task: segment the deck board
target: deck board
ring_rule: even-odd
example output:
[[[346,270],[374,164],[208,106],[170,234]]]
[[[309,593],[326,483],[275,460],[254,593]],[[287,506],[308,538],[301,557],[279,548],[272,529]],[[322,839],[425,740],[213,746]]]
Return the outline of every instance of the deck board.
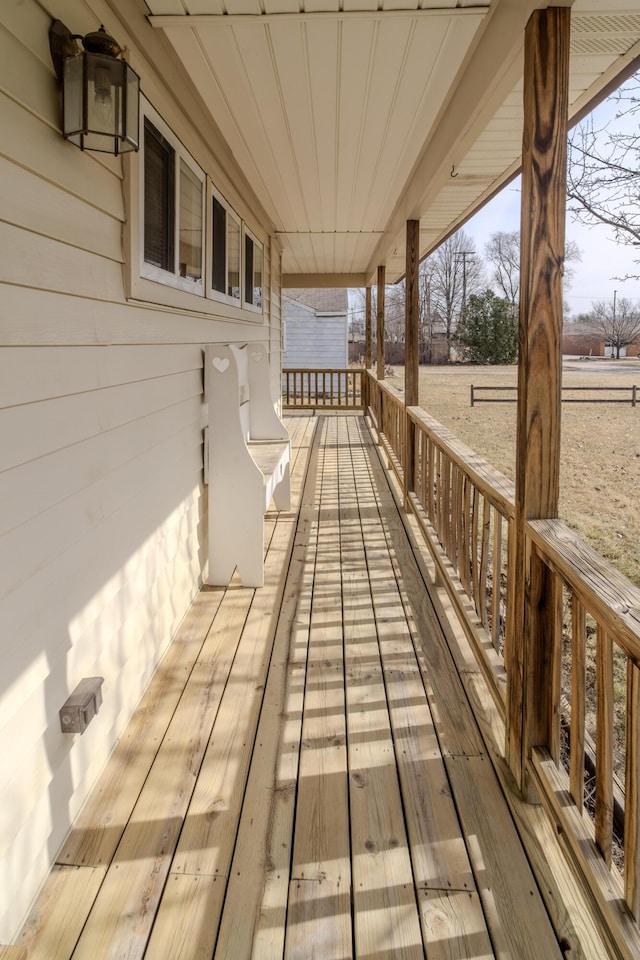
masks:
[[[321,434],[326,437],[319,474],[317,544],[313,561],[314,573],[298,779],[294,842],[289,899],[297,907],[287,912],[286,959],[310,956],[314,943],[325,942],[331,951],[352,939],[350,909],[344,909],[344,893],[349,897],[351,874],[349,834],[344,664],[340,572],[340,534],[337,463],[334,446],[329,439],[336,429],[336,422],[324,418],[320,423]],[[327,895],[337,909],[327,910]],[[309,881],[313,881],[318,888],[315,897]]]
[[[133,957],[148,960],[383,960],[484,960],[492,957],[560,959],[561,954],[456,667],[425,590],[387,481],[362,417],[289,417],[293,439],[291,512],[267,512],[264,588],[243,588],[235,578],[229,587],[203,590],[66,844],[57,867],[20,940],[35,958],[48,956],[46,944],[56,944],[55,960]]]

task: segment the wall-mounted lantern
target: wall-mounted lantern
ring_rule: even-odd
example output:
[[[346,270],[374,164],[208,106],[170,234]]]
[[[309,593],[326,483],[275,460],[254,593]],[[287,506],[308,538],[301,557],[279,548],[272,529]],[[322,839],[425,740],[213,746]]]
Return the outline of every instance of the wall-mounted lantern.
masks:
[[[103,27],[85,36],[74,35],[58,20],[54,20],[49,32],[51,54],[56,74],[63,84],[63,136],[82,149],[116,154],[139,149],[139,77],[126,61],[121,58],[122,49]],[[83,48],[81,52],[77,41],[81,41]]]

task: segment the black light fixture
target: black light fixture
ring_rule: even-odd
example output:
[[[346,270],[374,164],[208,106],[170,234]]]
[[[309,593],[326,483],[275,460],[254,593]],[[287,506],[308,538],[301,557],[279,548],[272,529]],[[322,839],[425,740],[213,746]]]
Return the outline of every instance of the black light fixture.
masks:
[[[83,150],[93,150],[117,155],[139,149],[139,77],[126,61],[121,58],[122,49],[103,27],[85,36],[74,35],[58,20],[54,20],[49,32],[51,54],[56,74],[63,84],[63,136]],[[81,41],[83,48],[81,52],[77,41]]]

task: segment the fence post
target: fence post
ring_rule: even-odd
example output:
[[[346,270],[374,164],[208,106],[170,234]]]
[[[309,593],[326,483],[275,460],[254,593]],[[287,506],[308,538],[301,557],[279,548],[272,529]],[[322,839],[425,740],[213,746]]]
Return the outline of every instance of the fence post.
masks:
[[[474,407],[474,386],[472,383],[470,386],[470,403],[471,407]]]
[[[637,386],[634,384],[632,387],[632,405],[634,408],[637,404]]]

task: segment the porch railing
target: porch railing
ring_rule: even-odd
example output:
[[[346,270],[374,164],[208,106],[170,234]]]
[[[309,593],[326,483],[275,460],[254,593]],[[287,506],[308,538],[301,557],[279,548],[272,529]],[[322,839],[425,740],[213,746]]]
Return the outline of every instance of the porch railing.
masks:
[[[514,484],[459,440],[448,430],[419,408],[408,408],[407,416],[414,452],[413,479],[408,494],[408,500],[426,536],[441,546],[436,559],[443,575],[450,578],[452,573],[463,588],[467,601],[464,607],[456,593],[456,605],[468,627],[467,632],[499,709],[504,717],[506,687],[504,661],[508,598],[509,559],[512,553],[515,516]]]
[[[553,689],[549,692],[548,711],[552,718],[546,743],[538,743],[524,763],[546,810],[594,894],[594,899],[622,957],[640,957],[640,612],[640,591],[559,520],[538,520],[525,524],[526,552],[536,555],[555,580],[557,597],[553,642]],[[510,712],[508,664],[514,662],[509,603],[514,584],[515,550],[515,485],[418,407],[404,408],[401,394],[370,374],[367,381],[368,410],[393,470],[404,485],[406,503],[417,518],[503,718]]]
[[[367,389],[369,412],[374,422],[379,440],[385,451],[389,466],[395,473],[401,483],[404,479],[405,445],[405,409],[402,394],[396,389],[385,382],[369,376]]]
[[[282,370],[283,407],[288,410],[301,407],[310,408],[321,408],[329,410],[349,409],[355,410],[364,408],[363,393],[363,368],[318,369],[304,368]]]
[[[640,590],[585,543],[560,520],[536,520],[526,524],[527,543],[555,578],[564,616],[559,615],[554,640],[557,683],[552,696],[557,708],[549,743],[534,748],[529,768],[544,801],[570,846],[576,862],[590,878],[602,910],[611,927],[620,929],[628,946],[625,955],[639,956],[637,935],[640,916]],[[595,772],[584,768],[588,741],[595,741]]]

